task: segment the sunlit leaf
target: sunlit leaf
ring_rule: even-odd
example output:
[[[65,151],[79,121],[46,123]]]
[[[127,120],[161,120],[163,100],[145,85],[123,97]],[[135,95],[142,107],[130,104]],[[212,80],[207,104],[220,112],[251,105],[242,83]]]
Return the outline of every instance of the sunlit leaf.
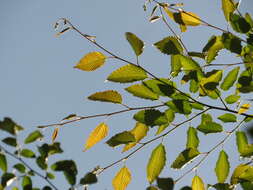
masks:
[[[223,33],[222,36],[222,40],[225,48],[231,52],[233,53],[240,54],[242,50],[241,39],[234,35],[230,33]]]
[[[230,113],[226,113],[218,117],[218,119],[224,122],[236,122],[237,120],[235,115]]]
[[[0,130],[6,131],[7,132],[13,135],[16,135],[18,131],[23,130],[23,126],[22,128],[21,126],[16,124],[11,118],[5,117],[3,121],[0,121]]]
[[[107,136],[108,132],[109,129],[107,125],[103,122],[104,123],[100,123],[90,134],[87,140],[86,139],[86,143],[85,146],[84,151],[90,148],[100,141]]]
[[[205,190],[204,184],[202,180],[199,176],[194,176],[194,178],[192,180],[192,190]]]
[[[134,115],[134,119],[149,126],[162,125],[168,123],[168,119],[167,119],[166,115],[158,110],[152,109],[148,109],[146,110],[142,110],[138,112]]]
[[[157,186],[158,186],[160,190],[173,190],[174,188],[174,180],[171,178],[159,178],[158,176],[157,181]]]
[[[30,177],[28,176],[24,176],[22,182],[22,184],[23,190],[31,190],[32,188],[32,181]]]
[[[141,68],[137,66],[130,64],[128,64],[124,66],[119,68],[111,73],[108,77],[107,80],[115,82],[123,83],[127,83],[142,80],[143,80],[148,77],[147,76],[146,72]]]
[[[58,135],[59,129],[60,128],[55,128],[52,135],[51,140],[52,138],[52,142],[54,142]]]
[[[134,51],[136,55],[137,56],[141,55],[143,51],[144,45],[143,41],[140,40],[135,34],[128,32],[126,32],[125,35],[127,40],[130,44]]]
[[[222,131],[223,131],[223,129],[221,125],[212,121],[212,118],[210,114],[202,114],[201,117],[201,123],[197,128],[197,129],[205,134],[214,133],[218,133]]]
[[[251,28],[250,24],[249,24],[245,18],[240,15],[236,14],[231,14],[230,17],[230,23],[233,29],[237,32],[241,33],[245,33],[249,32],[249,31]]]
[[[39,130],[37,130],[33,132],[28,135],[24,142],[25,142],[25,144],[31,143],[39,139],[43,138],[43,136]]]
[[[22,149],[20,153],[21,156],[28,158],[35,158],[35,153],[29,149]]]
[[[195,102],[196,103],[191,103],[191,107],[198,110],[204,110],[204,106],[202,104]]]
[[[182,54],[183,52],[183,48],[177,38],[170,36],[168,37],[167,37],[155,43],[154,46],[159,49],[162,53],[169,55]]]
[[[43,170],[46,170],[48,167],[47,162],[47,158],[43,156],[40,156],[36,158],[36,163],[38,166],[39,167]]]
[[[53,179],[55,179],[55,175],[53,173],[47,172],[46,175],[46,177],[52,180]]]
[[[253,166],[251,166],[247,164],[241,164],[239,165],[235,168],[231,177],[231,184],[236,184],[240,182],[240,176],[248,170],[248,169],[252,167]]]
[[[199,143],[199,139],[197,134],[197,130],[195,128],[191,127],[189,127],[187,133],[187,139],[186,148],[198,148]]]
[[[159,176],[159,175],[163,169],[165,165],[166,159],[166,155],[165,148],[163,144],[160,144],[153,150],[148,162],[147,169],[147,178],[150,184],[151,183]]]
[[[133,142],[137,141],[136,140],[134,136],[131,132],[125,131],[120,133],[119,133],[110,138],[106,143],[110,146],[113,147],[123,144],[127,144]]]
[[[178,169],[182,168],[185,165],[199,155],[201,153],[195,148],[188,148],[186,149],[179,154],[174,162],[172,163],[171,168]]]
[[[240,68],[241,67],[237,67],[235,68],[228,73],[227,76],[226,76],[221,84],[221,89],[225,90],[229,90],[230,88],[231,87],[232,87],[237,78]]]
[[[131,174],[130,170],[126,167],[124,165],[124,167],[119,170],[119,171],[113,179],[112,184],[114,188],[114,190],[125,190],[130,182],[131,182]]]
[[[4,173],[1,177],[1,183],[2,187],[5,187],[11,185],[12,183],[16,178],[16,176],[12,173]]]
[[[234,187],[227,183],[218,183],[214,185],[209,185],[207,186],[215,188],[215,190],[234,190]]]
[[[84,71],[93,71],[104,65],[106,58],[106,57],[103,53],[99,52],[93,52],[86,54],[79,62],[74,68],[77,68]]]
[[[97,101],[108,102],[121,104],[122,103],[122,99],[121,94],[120,95],[117,91],[111,90],[106,90],[108,91],[98,92],[97,92],[89,96],[88,99],[91,100]]]
[[[229,173],[230,165],[228,158],[228,156],[224,150],[222,150],[219,155],[218,159],[216,163],[215,171],[217,178],[218,182],[220,183],[224,183],[227,178]]]
[[[250,166],[246,171],[241,174],[239,178],[241,179],[239,180],[243,180],[253,182],[253,166]]]
[[[161,19],[161,17],[159,16],[154,16],[150,18],[149,21],[151,23],[153,23]]]
[[[240,96],[238,95],[230,95],[225,98],[226,103],[231,104],[235,103],[236,102],[240,99]]]
[[[248,141],[247,137],[245,132],[241,131],[237,131],[236,134],[236,140],[238,151],[240,154],[240,156],[247,157],[249,157],[253,155],[253,144],[249,144]]]
[[[45,143],[43,145],[39,146],[38,147],[39,153],[40,153],[42,157],[46,158],[51,155],[55,154],[59,153],[58,154],[63,152],[63,151],[60,146],[60,143],[58,142],[56,142],[50,145]]]
[[[181,63],[180,56],[179,54],[177,55],[171,55],[171,62],[170,60],[171,64],[171,71],[170,73],[172,77],[176,77],[178,74],[179,72],[180,74],[182,66]]]
[[[20,172],[21,173],[25,173],[26,169],[24,165],[20,163],[16,164],[12,167],[14,168]]]
[[[241,105],[238,111],[238,114],[241,114],[247,112],[251,105],[249,104],[245,104]]]
[[[132,130],[128,131],[133,134],[135,138],[136,141],[132,143],[126,144],[123,149],[122,152],[124,152],[130,149],[135,146],[138,142],[146,136],[149,129],[149,127],[142,123],[138,122],[137,122],[134,128]]]
[[[181,65],[184,71],[201,71],[201,68],[197,62],[191,58],[187,57],[183,55],[178,55],[178,56],[180,60]]]
[[[191,114],[192,107],[191,106],[189,102],[184,100],[180,100],[174,99],[176,100],[173,100],[166,102],[166,105],[175,112],[177,113],[186,114]]]
[[[16,147],[17,146],[17,142],[16,138],[11,137],[7,137],[5,138],[1,141],[10,146]]]
[[[235,0],[222,0],[222,7],[223,13],[227,21],[231,20],[230,19],[230,14],[234,12],[236,8],[237,5],[236,4],[234,1]]]
[[[200,17],[197,15],[195,13],[182,11],[183,12],[180,12],[181,19],[184,25],[193,26],[197,26],[201,24]]]
[[[0,168],[3,172],[3,173],[7,172],[8,167],[7,164],[6,156],[2,153],[0,153]]]
[[[153,92],[148,88],[144,85],[142,84],[137,84],[130,86],[124,89],[127,91],[137,97],[143,98],[144,99],[156,100],[160,97],[155,93]]]

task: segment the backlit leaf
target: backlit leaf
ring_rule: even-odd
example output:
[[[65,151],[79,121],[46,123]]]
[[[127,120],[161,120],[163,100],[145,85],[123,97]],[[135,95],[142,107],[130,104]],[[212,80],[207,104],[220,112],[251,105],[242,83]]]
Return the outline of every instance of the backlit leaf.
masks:
[[[86,54],[79,62],[74,68],[77,68],[84,71],[93,71],[104,65],[106,58],[106,57],[103,53],[99,52],[93,52]]]
[[[224,122],[236,122],[237,120],[236,116],[235,115],[230,113],[225,113],[227,114],[224,114],[218,117],[218,119]]]
[[[24,176],[22,182],[22,184],[23,190],[31,190],[32,188],[32,181],[30,177],[28,176]]]
[[[245,104],[241,105],[238,111],[238,114],[241,114],[247,112],[251,105],[249,104]]]
[[[239,180],[243,180],[253,182],[253,166],[250,166],[246,171],[241,174],[239,178],[241,179]]]
[[[0,153],[0,168],[3,172],[3,173],[7,172],[7,163],[6,156],[2,153]]]
[[[120,133],[119,133],[110,138],[106,143],[110,146],[113,147],[123,144],[127,144],[133,142],[135,142],[136,141],[134,136],[131,132],[125,131]]]
[[[136,55],[137,56],[141,55],[143,51],[144,45],[143,41],[140,40],[135,34],[128,32],[126,32],[125,35],[127,40],[130,44],[134,51]]]
[[[200,154],[200,152],[195,148],[188,148],[186,149],[179,154],[174,162],[172,163],[171,168],[178,169],[182,168],[185,165]]]
[[[199,139],[197,134],[197,130],[195,128],[191,127],[190,126],[187,132],[187,139],[186,148],[198,148],[199,143]]]
[[[230,23],[233,29],[237,32],[241,33],[245,33],[249,32],[249,31],[251,28],[250,24],[249,24],[245,18],[237,14],[231,14],[230,17]]]
[[[158,135],[162,133],[169,125],[170,124],[164,124],[159,126],[155,135]]]
[[[223,33],[222,36],[222,41],[224,45],[224,47],[228,50],[233,53],[240,54],[241,54],[242,49],[241,40],[241,39],[234,35],[230,33]]]
[[[97,101],[108,102],[121,104],[122,103],[122,99],[121,94],[120,95],[117,91],[111,90],[106,90],[108,91],[98,92],[97,92],[89,96],[88,99],[91,100]]]
[[[237,67],[235,68],[228,73],[227,76],[226,76],[221,84],[221,89],[225,90],[229,90],[230,87],[232,87],[237,78],[240,68],[241,67]]]
[[[58,135],[59,129],[60,128],[55,128],[52,135],[51,140],[52,138],[52,142],[54,142]]]
[[[105,123],[100,123],[90,134],[87,140],[86,139],[86,143],[85,146],[84,151],[90,148],[100,141],[107,136],[109,128],[108,127]]]
[[[112,183],[114,188],[114,190],[125,190],[130,182],[131,182],[131,174],[130,170],[126,167],[124,165],[124,167],[119,170],[119,171],[113,179]]]
[[[179,98],[179,100],[175,99],[176,100],[173,100],[166,102],[166,105],[175,112],[177,113],[186,114],[190,114],[192,109],[192,108],[189,102],[184,100],[180,100]]]
[[[229,95],[229,96],[225,98],[226,103],[231,104],[235,103],[236,102],[240,99],[240,96],[236,95]]]
[[[231,184],[234,184],[232,185],[239,183],[240,177],[240,176],[250,168],[253,167],[247,164],[241,164],[237,166],[233,172],[231,179]]]
[[[149,129],[149,127],[142,123],[138,122],[137,122],[134,128],[132,130],[128,131],[133,134],[135,138],[136,141],[125,145],[122,151],[123,152],[124,152],[130,149],[135,146],[138,142],[146,136]]]
[[[160,97],[159,96],[153,92],[148,88],[145,85],[141,84],[137,84],[130,86],[124,89],[135,96],[145,99],[156,100]]]
[[[166,159],[166,155],[165,148],[163,144],[160,144],[153,150],[148,162],[147,169],[147,178],[150,184],[151,183],[159,176],[159,175],[163,169],[165,165]]]
[[[20,155],[24,156],[22,157],[31,158],[35,158],[35,153],[29,149],[22,149],[20,153]]]
[[[26,169],[24,165],[20,163],[16,164],[12,167],[14,168],[20,172],[21,173],[25,173]]]
[[[168,123],[168,119],[167,119],[166,115],[158,110],[152,109],[148,109],[146,110],[142,110],[138,112],[134,115],[134,119],[149,126],[162,125]]]
[[[231,20],[230,19],[230,14],[234,12],[236,8],[236,2],[235,4],[234,0],[222,0],[222,7],[223,13],[227,21]]]
[[[31,143],[39,139],[43,138],[43,136],[39,130],[37,130],[33,132],[28,135],[24,142],[25,142],[25,144]]]
[[[182,11],[180,16],[181,16],[182,21],[185,25],[192,26],[197,26],[201,24],[200,17],[197,15],[195,13]]]
[[[124,66],[119,68],[111,73],[108,77],[107,80],[115,82],[123,83],[127,83],[136,81],[143,80],[147,78],[147,75],[145,71],[141,68],[137,66],[130,64],[128,64]]]
[[[197,128],[197,129],[205,134],[214,133],[222,132],[223,130],[222,126],[219,124],[212,121],[212,118],[210,114],[202,114],[201,117],[201,123]]]
[[[7,132],[13,135],[16,135],[18,131],[23,130],[23,126],[22,128],[21,126],[16,124],[11,118],[5,117],[3,121],[0,121],[0,130],[6,131]]]
[[[218,182],[220,183],[224,183],[227,178],[229,173],[230,165],[228,158],[228,156],[224,150],[222,150],[219,155],[218,159],[216,163],[215,171],[217,178]]]
[[[192,180],[192,190],[205,190],[204,184],[202,180],[199,176],[194,176],[194,178]]]
[[[247,137],[245,132],[241,131],[237,131],[236,134],[236,140],[238,152],[240,153],[240,156],[247,157],[249,157],[253,155],[253,144],[249,144],[248,141]]]
[[[181,54],[183,53],[183,49],[181,45],[177,39],[177,38],[169,36],[165,38],[160,41],[156,42],[154,45],[163,53],[169,55]]]

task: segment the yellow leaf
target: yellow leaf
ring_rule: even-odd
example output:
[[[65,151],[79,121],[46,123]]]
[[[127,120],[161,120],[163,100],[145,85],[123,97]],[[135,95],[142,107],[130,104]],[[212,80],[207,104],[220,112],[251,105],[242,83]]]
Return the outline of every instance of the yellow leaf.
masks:
[[[55,128],[52,135],[52,142],[54,143],[55,140],[58,135],[59,128]]]
[[[130,149],[135,146],[138,142],[146,136],[149,129],[149,127],[142,123],[138,122],[137,122],[135,126],[130,132],[131,133],[134,135],[136,142],[130,143],[125,145],[122,151],[123,152],[124,152]]]
[[[77,68],[81,70],[88,71],[93,71],[97,69],[103,65],[104,65],[106,58],[107,57],[103,54],[99,52],[92,52],[87,54],[79,61],[79,63],[73,68]]]
[[[195,176],[192,180],[192,190],[205,190],[204,184],[202,180],[199,176]]]
[[[100,123],[90,134],[86,142],[84,151],[85,151],[93,146],[107,136],[108,132],[109,129],[107,125],[103,122],[104,123]]]
[[[104,102],[119,103],[119,104],[122,103],[122,98],[120,94],[116,91],[112,90],[106,90],[108,91],[98,92],[97,92],[93,94],[88,97],[89,100],[100,101]]]
[[[131,179],[131,174],[128,168],[124,166],[125,167],[121,168],[119,172],[117,173],[112,182],[114,189],[115,190],[125,190],[129,183],[130,183]]]
[[[244,104],[241,106],[240,107],[239,111],[238,109],[238,114],[241,114],[247,112],[251,105],[249,104]]]
[[[169,7],[163,7],[165,12],[166,12],[169,17],[174,21],[175,21],[173,14],[173,12],[172,12],[167,8]]]
[[[186,11],[182,12],[181,13],[181,18],[184,24],[187,25],[192,26],[196,26],[201,24],[200,17],[194,13],[190,12],[184,12]]]

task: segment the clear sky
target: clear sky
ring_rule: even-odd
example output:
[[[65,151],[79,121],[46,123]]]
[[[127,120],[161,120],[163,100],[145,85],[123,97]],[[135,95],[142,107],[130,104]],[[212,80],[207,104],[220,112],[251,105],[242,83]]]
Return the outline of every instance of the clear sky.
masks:
[[[123,94],[125,105],[136,106],[148,104],[152,105],[152,102],[140,101],[136,98],[127,95],[123,90],[127,85],[119,85],[104,81],[113,70],[125,64],[118,61],[112,60],[108,61],[104,67],[94,72],[85,72],[72,68],[82,56],[92,51],[101,51],[71,31],[57,38],[54,31],[53,26],[57,19],[63,17],[67,18],[84,33],[97,36],[97,41],[110,50],[130,60],[135,60],[134,54],[124,37],[124,32],[133,32],[145,42],[146,48],[140,60],[141,64],[150,71],[162,77],[168,77],[169,71],[169,57],[161,54],[151,45],[167,36],[172,35],[161,22],[150,24],[147,18],[151,10],[144,12],[142,6],[144,1],[127,0],[123,1],[114,0],[106,1],[95,0],[91,1],[79,0],[0,0],[0,84],[1,88],[0,103],[0,118],[8,116],[31,132],[39,125],[57,122],[69,114],[86,115],[109,112],[123,108],[119,106],[89,101],[86,97],[95,92],[110,89],[116,89]],[[133,127],[135,122],[132,118],[133,112],[108,118],[99,118],[87,120],[69,125],[61,129],[57,141],[61,142],[66,154],[54,158],[73,159],[78,163],[80,177],[98,165],[102,167],[107,165],[123,156],[120,149],[113,149],[102,143],[83,153],[83,146],[88,135],[97,124],[105,120],[110,127],[109,136]],[[185,5],[185,10],[197,13],[203,19],[222,28],[227,28],[221,9],[221,0],[194,0],[190,1],[182,0]],[[148,147],[143,149],[125,163],[132,172],[132,181],[128,189],[145,189],[148,185],[146,178],[146,165],[151,151],[159,142],[155,142]],[[163,141],[167,150],[167,165],[161,176],[166,177],[179,177],[181,172],[172,171],[169,166],[179,152],[184,150],[186,129],[179,129],[174,134],[167,137]],[[209,36],[221,33],[212,29],[201,26],[194,28],[190,28],[188,32],[182,34],[182,39],[190,50],[201,51]],[[216,178],[213,172],[218,150],[198,169],[198,174],[210,183],[216,183]],[[112,190],[111,180],[123,163],[121,163],[99,175],[99,184],[93,185],[90,189]],[[231,161],[238,162],[238,155],[234,146],[233,138],[223,147],[231,154]],[[240,11],[253,13],[253,4],[251,0],[242,0]],[[210,134],[201,145],[201,150],[205,152],[207,146],[215,144],[212,140],[217,137]],[[190,185],[194,172],[183,179],[179,184],[176,189],[185,184]],[[235,62],[235,57],[224,56],[217,61],[224,63]],[[66,184],[62,183],[60,178],[54,182],[62,189],[67,189]],[[43,131],[49,143],[52,130]],[[149,131],[152,137],[155,129]],[[199,124],[192,122],[193,127]],[[171,3],[178,3],[178,1],[172,1]],[[175,26],[177,33],[179,28]]]

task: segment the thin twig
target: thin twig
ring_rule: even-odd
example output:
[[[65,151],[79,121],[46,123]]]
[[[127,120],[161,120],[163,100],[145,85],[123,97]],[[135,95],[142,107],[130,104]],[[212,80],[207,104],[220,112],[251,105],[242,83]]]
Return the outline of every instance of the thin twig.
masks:
[[[238,65],[251,64],[253,64],[253,63],[247,62],[239,62],[237,63],[223,64],[209,64],[202,66],[202,68],[214,66],[225,66],[226,67]]]

